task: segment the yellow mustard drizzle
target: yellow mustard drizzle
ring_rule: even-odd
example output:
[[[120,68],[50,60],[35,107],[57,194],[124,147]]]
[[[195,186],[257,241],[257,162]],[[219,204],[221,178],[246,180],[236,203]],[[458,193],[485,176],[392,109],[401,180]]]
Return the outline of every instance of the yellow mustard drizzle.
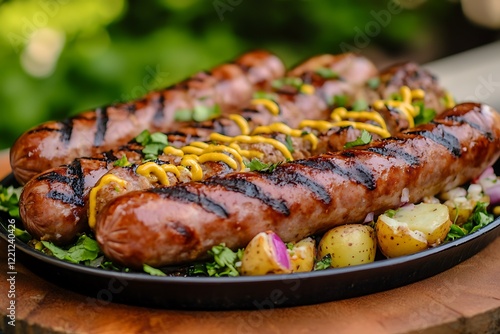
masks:
[[[300,86],[300,92],[304,94],[311,95],[313,95],[315,92],[315,87],[309,84],[304,84]]]
[[[289,160],[294,160],[290,152],[285,145],[277,140],[256,135],[254,136],[246,136],[242,135],[233,137],[226,136],[218,133],[212,133],[209,138],[211,140],[229,143],[233,142],[248,143],[261,143],[270,144],[282,153],[285,158]]]
[[[453,96],[447,91],[446,90],[444,98],[445,104],[445,108],[453,108],[455,106],[455,102]]]
[[[198,156],[190,154],[183,157],[181,161],[181,165],[184,166],[190,167],[189,171],[191,175],[191,179],[194,181],[198,181],[202,180],[203,176],[203,173],[202,168],[198,161]]]
[[[250,160],[253,158],[257,158],[260,159],[265,155],[262,152],[253,150],[245,150],[241,149],[239,145],[237,143],[233,142],[229,144],[229,148],[230,147],[236,150],[241,156],[245,157]]]
[[[349,118],[358,119],[368,119],[373,121],[379,124],[382,129],[387,130],[387,127],[385,121],[382,117],[379,112],[361,111],[348,111],[343,106],[339,108],[335,108],[331,114],[331,118],[336,122],[340,122],[345,119]]]
[[[283,123],[273,123],[266,126],[260,126],[255,129],[252,133],[252,135],[265,134],[269,134],[275,132],[277,132],[294,137],[301,137],[310,142],[313,150],[317,148],[318,140],[317,136],[311,133],[304,134],[302,130],[297,129],[293,129],[289,127]]]
[[[159,165],[153,162],[146,162],[138,167],[136,171],[137,174],[147,177],[149,180],[153,182],[157,180],[163,185],[168,186],[169,182],[168,177],[165,170]]]
[[[126,187],[127,183],[126,181],[112,174],[106,174],[101,178],[96,186],[91,189],[89,196],[89,212],[88,223],[90,228],[94,230],[96,223],[96,208],[97,204],[96,201],[97,193],[105,186],[113,182],[117,183],[117,184],[123,188]]]
[[[172,155],[182,157],[184,156],[184,152],[180,149],[178,149],[172,146],[166,146],[163,151],[165,155]]]
[[[350,126],[354,128],[377,134],[383,138],[387,138],[391,135],[388,130],[384,119],[378,111],[386,106],[390,106],[401,112],[407,118],[410,128],[415,126],[414,119],[420,112],[419,108],[412,105],[413,99],[423,99],[426,93],[420,89],[411,90],[408,86],[402,86],[400,90],[402,101],[388,100],[376,100],[373,104],[374,111],[348,111],[344,108],[338,108],[334,109],[331,115],[333,122],[321,120],[304,120],[299,124],[299,128],[311,128],[322,132],[334,127],[345,127]],[[361,122],[351,121],[346,119],[366,119],[374,121],[378,126]]]
[[[237,125],[240,129],[242,135],[246,135],[250,134],[250,130],[249,125],[246,119],[242,116],[238,114],[231,114],[230,116],[229,114],[229,119],[233,120]]]
[[[415,127],[414,119],[420,112],[416,107],[412,105],[412,99],[424,99],[425,93],[422,89],[418,89],[412,90],[407,86],[401,86],[400,90],[402,101],[388,100],[378,100],[373,103],[374,110],[379,110],[383,109],[386,105],[394,108],[398,111],[402,113],[407,119],[409,124],[409,128]]]
[[[279,115],[280,111],[279,105],[274,101],[270,99],[260,98],[256,99],[253,99],[251,102],[252,105],[262,105],[272,113],[270,114],[276,115],[274,116]]]

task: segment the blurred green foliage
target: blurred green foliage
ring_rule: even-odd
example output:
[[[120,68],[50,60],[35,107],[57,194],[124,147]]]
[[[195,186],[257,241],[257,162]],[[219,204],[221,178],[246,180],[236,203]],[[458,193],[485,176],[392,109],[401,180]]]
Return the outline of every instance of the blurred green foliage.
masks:
[[[370,0],[177,0],[155,0],[151,1],[125,0],[25,0],[0,2],[0,149],[9,147],[22,132],[43,121],[62,118],[97,106],[138,97],[149,90],[168,86],[198,71],[232,59],[245,51],[256,48],[268,49],[279,55],[288,67],[317,53],[341,53],[346,45],[371,55],[395,56],[415,53],[417,60],[428,60],[452,51],[442,48],[446,41],[453,43],[446,32],[451,21],[461,14],[459,5],[448,1],[430,1],[415,9],[404,9],[381,22],[377,17],[394,5],[394,1]],[[436,45],[436,36],[445,40],[440,46]]]

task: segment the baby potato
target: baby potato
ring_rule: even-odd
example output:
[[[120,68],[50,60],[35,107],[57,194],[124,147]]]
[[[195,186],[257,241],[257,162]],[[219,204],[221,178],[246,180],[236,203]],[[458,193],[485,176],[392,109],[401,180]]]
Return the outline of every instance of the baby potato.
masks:
[[[319,257],[322,258],[328,254],[331,256],[331,267],[336,268],[368,263],[373,262],[375,258],[376,250],[376,241],[374,229],[368,225],[356,224],[349,224],[336,227],[325,233],[319,244]]]
[[[412,254],[425,249],[429,247],[439,245],[446,237],[450,229],[452,223],[449,216],[448,207],[442,204],[421,203],[417,205],[411,205],[403,207],[395,211],[392,217],[386,214],[379,215],[376,225],[376,234],[379,247],[382,253],[387,257],[394,257]]]
[[[290,260],[287,249],[285,245],[278,235],[271,231],[258,233],[246,247],[242,257],[240,271],[241,275],[258,275],[291,273],[292,271]]]
[[[291,262],[292,272],[308,272],[313,270],[316,256],[316,247],[314,239],[308,237],[294,244],[292,248],[288,250],[290,257]]]

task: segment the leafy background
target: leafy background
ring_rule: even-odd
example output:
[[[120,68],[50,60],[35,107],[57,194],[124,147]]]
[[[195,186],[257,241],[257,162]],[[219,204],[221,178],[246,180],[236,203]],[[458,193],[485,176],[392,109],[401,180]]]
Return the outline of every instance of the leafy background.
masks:
[[[366,0],[152,0],[147,2],[136,0],[32,0],[0,1],[0,149],[8,148],[19,135],[28,128],[47,120],[63,118],[81,111],[122,100],[128,100],[143,95],[146,91],[170,85],[198,71],[232,59],[243,52],[256,48],[268,49],[274,52],[290,67],[302,60],[319,53],[339,53],[350,47],[370,57],[381,67],[400,60],[412,59],[423,63],[499,39],[498,32],[481,28],[470,23],[465,18],[457,1],[398,0],[403,8],[400,13],[392,15],[382,24],[376,19],[395,1]]]

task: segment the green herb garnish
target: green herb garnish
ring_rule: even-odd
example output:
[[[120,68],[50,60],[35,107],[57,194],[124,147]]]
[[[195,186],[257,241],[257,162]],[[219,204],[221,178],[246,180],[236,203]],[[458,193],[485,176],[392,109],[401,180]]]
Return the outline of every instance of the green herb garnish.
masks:
[[[135,138],[135,141],[144,146],[142,152],[145,156],[145,160],[153,160],[157,159],[158,155],[162,153],[165,147],[168,146],[168,137],[164,134],[159,132],[151,134],[148,130],[145,130]]]
[[[113,166],[118,167],[126,167],[131,165],[131,163],[130,163],[125,155],[123,155],[122,158],[121,158],[113,163]]]
[[[279,79],[273,80],[271,84],[272,88],[276,89],[280,89],[286,86],[290,86],[295,88],[298,89],[303,85],[303,81],[301,78],[295,77],[287,77]]]
[[[313,271],[323,270],[327,269],[331,267],[331,255],[329,254],[327,254],[320,260],[315,263]]]
[[[20,229],[16,227],[14,231],[14,234],[17,238],[26,243],[30,241],[32,238],[32,237],[27,231]]]
[[[352,108],[353,111],[358,111],[367,110],[369,106],[365,99],[358,99],[353,103]]]
[[[166,276],[166,274],[162,271],[153,267],[150,266],[146,264],[143,264],[143,271],[153,276]]]
[[[378,88],[380,84],[380,79],[379,77],[375,77],[373,78],[372,78],[367,81],[367,85],[372,89],[374,89],[374,90]]]
[[[396,210],[390,209],[384,212],[384,214],[390,218],[393,218],[395,216],[396,212]]]
[[[372,137],[370,133],[367,131],[363,129],[360,136],[355,140],[350,142],[347,142],[344,146],[344,148],[351,148],[357,146],[365,145],[370,143],[372,141]]]
[[[326,67],[321,67],[317,69],[314,72],[320,76],[325,79],[337,79],[339,78],[339,74],[331,69]]]
[[[255,158],[249,162],[245,162],[245,166],[251,170],[249,171],[254,171],[271,173],[277,166],[281,164],[281,162],[276,163],[272,164],[268,164],[260,161],[259,159]]]
[[[276,101],[278,98],[276,94],[263,91],[258,91],[253,94],[253,99],[267,99],[271,100]]]
[[[472,214],[468,219],[461,227],[453,223],[449,232],[446,238],[446,241],[451,241],[469,234],[473,233],[492,222],[494,220],[494,216],[487,211],[488,204],[483,202],[478,202],[475,207]]]
[[[345,95],[335,95],[333,98],[333,106],[338,107],[345,107],[348,101],[348,97]]]
[[[19,199],[22,191],[22,187],[14,188],[16,187],[10,186],[8,187],[0,186],[0,211],[7,212],[10,216],[15,218],[19,218]]]
[[[239,249],[236,253],[223,244],[213,247],[208,253],[214,260],[203,263],[199,263],[189,270],[189,275],[202,275],[219,277],[224,276],[240,276],[237,268],[241,262],[241,259],[243,255],[243,249]]]
[[[413,103],[414,106],[419,108],[419,113],[414,119],[415,125],[424,124],[431,122],[437,114],[435,110],[430,108],[425,108],[423,101],[421,101]]]
[[[61,248],[55,245],[51,242],[45,241],[40,241],[46,249],[50,251],[51,255],[57,258],[68,262],[75,263],[89,262],[95,260],[100,254],[100,250],[96,240],[91,238],[86,235],[81,235],[78,239],[75,245],[68,249]]]
[[[205,121],[219,117],[222,113],[219,105],[217,104],[211,106],[198,105],[193,109],[181,109],[177,110],[174,114],[174,120],[179,122],[192,121],[201,122]]]
[[[294,146],[293,148],[293,143],[290,135],[286,135],[285,140],[285,145],[290,152],[290,153],[294,153],[295,151]]]

